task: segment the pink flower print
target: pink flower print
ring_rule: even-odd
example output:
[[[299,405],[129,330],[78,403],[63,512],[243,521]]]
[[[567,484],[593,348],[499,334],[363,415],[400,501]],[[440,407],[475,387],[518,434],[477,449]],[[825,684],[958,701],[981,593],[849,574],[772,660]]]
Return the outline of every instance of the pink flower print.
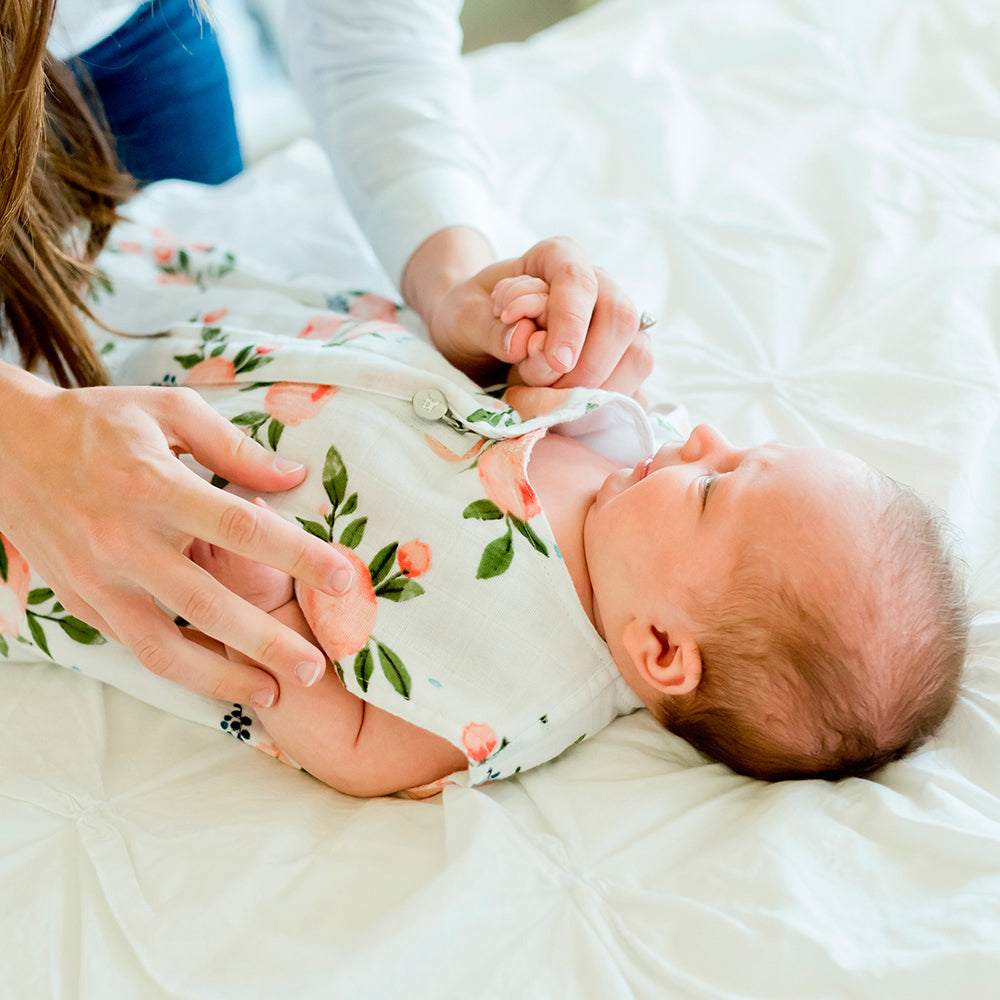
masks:
[[[6,579],[0,577],[0,635],[17,635],[19,623],[26,609],[29,590],[30,570],[26,561],[17,549],[4,537],[0,535],[0,545],[6,554]]]
[[[381,296],[370,293],[365,293],[352,300],[349,306],[349,314],[353,317],[366,320],[375,320],[392,323],[396,323],[397,315],[397,307],[393,302]]]
[[[297,335],[299,338],[312,339],[330,339],[336,334],[345,321],[342,316],[326,315],[319,315],[310,319]]]
[[[159,245],[153,248],[153,257],[156,262],[162,264],[169,262],[173,255],[174,251],[171,247],[164,245]]]
[[[218,322],[227,316],[230,311],[225,306],[206,312],[201,321],[206,324],[213,324]]]
[[[497,746],[497,738],[495,732],[487,725],[480,723],[470,723],[464,729],[462,735],[462,743],[466,753],[470,760],[476,763],[480,763],[488,757]]]
[[[526,421],[549,413],[558,407],[566,397],[567,390],[548,387],[524,386],[518,385],[508,387],[504,393],[503,398],[504,402],[514,409],[522,419]]]
[[[435,438],[430,435],[425,433],[424,440],[433,452],[440,458],[449,462],[455,462],[466,461],[472,457],[481,450],[486,441],[486,437],[480,437],[476,443],[465,453],[461,455],[453,452]]]
[[[502,512],[509,513],[523,521],[529,520],[539,514],[541,509],[537,496],[527,478],[527,466],[531,450],[535,442],[546,432],[540,428],[516,438],[502,441],[484,451],[478,459],[478,474],[487,496]]]
[[[350,548],[336,543],[330,543],[351,562],[354,569],[354,579],[348,592],[340,596],[330,595],[297,582],[296,593],[304,615],[321,646],[331,660],[339,660],[357,653],[369,640],[376,624],[377,604],[368,567]]]
[[[161,273],[157,275],[157,283],[164,286],[171,285],[195,285],[195,279],[187,273]]]
[[[285,425],[296,426],[304,421],[315,418],[322,408],[337,391],[337,386],[284,382],[278,382],[269,387],[264,400],[264,408],[271,416]]]
[[[118,245],[119,252],[127,254],[132,254],[141,253],[142,249],[143,249],[142,244],[136,241],[123,240]]]
[[[218,356],[207,358],[194,364],[182,384],[186,386],[220,384],[235,382],[235,369],[233,361]]]
[[[427,545],[416,538],[399,546],[397,553],[397,559],[399,567],[403,574],[411,579],[419,577],[429,569],[431,564],[431,550]]]

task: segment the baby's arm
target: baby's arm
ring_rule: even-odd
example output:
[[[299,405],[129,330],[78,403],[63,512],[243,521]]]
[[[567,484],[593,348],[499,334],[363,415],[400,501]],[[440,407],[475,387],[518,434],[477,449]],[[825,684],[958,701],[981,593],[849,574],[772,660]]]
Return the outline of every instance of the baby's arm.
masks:
[[[311,689],[290,685],[286,686],[276,707],[256,710],[276,745],[311,774],[342,793],[363,797],[383,795],[431,782],[468,767],[467,757],[447,740],[370,705],[347,690],[330,668]],[[297,602],[293,599],[273,613],[280,621],[308,637],[312,634]]]
[[[347,690],[332,669],[328,669],[313,686],[283,685],[279,702],[271,708],[254,707],[276,745],[309,772],[338,791],[361,797],[378,796],[434,781],[469,765],[465,755],[446,740],[370,705]],[[196,541],[188,555],[235,591],[319,646],[293,595],[291,576]],[[253,662],[227,646],[225,651],[233,662]],[[221,652],[221,644],[199,634],[196,640]]]

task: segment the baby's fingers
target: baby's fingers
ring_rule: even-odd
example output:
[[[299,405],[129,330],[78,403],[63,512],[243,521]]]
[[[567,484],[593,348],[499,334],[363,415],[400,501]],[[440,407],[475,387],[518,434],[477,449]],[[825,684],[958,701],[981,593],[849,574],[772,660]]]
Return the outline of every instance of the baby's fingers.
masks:
[[[554,371],[549,365],[544,350],[548,333],[545,329],[534,331],[527,343],[527,357],[517,367],[518,374],[526,385],[539,386],[551,385],[561,377],[562,373]]]
[[[544,280],[527,275],[521,275],[502,279],[495,284],[492,295],[494,313],[503,323],[513,323],[522,318],[530,318],[537,321],[539,327],[545,326],[548,304],[548,285]]]

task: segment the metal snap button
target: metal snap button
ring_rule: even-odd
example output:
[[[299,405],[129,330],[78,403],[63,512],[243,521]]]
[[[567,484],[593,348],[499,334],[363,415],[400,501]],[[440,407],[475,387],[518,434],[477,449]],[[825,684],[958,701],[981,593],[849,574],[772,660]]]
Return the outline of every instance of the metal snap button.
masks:
[[[411,404],[416,415],[422,419],[430,421],[442,420],[449,412],[449,404],[443,393],[439,389],[429,388],[418,390],[412,398]]]

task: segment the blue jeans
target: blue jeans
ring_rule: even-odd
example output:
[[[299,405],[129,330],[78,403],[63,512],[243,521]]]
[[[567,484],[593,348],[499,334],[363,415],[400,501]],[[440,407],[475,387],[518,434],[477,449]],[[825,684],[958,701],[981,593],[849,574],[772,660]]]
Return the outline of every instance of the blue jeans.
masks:
[[[218,184],[240,172],[242,164],[229,82],[216,35],[208,23],[200,22],[187,0],[148,0],[116,31],[69,62],[79,78],[89,76],[102,103],[122,166],[143,185],[167,177]]]

